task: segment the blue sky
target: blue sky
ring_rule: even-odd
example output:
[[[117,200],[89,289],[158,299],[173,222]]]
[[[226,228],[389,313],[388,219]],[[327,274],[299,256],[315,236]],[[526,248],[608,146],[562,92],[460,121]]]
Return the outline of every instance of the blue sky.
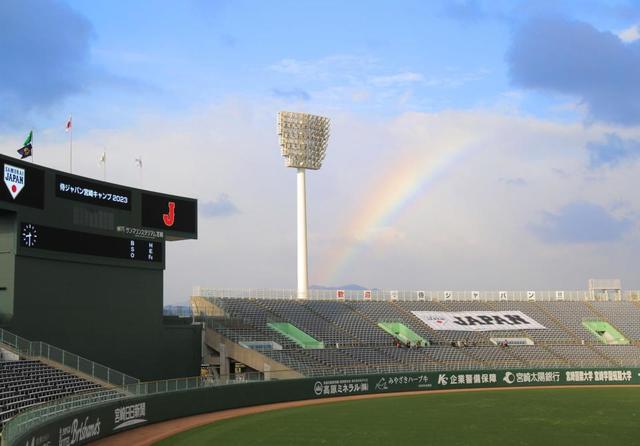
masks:
[[[6,9],[4,34],[10,34],[9,46],[4,48],[5,63],[24,65],[26,70],[15,70],[14,75],[23,79],[10,85],[23,91],[14,107],[42,106],[38,116],[12,117],[17,126],[71,109],[96,126],[124,125],[141,112],[183,113],[195,107],[238,95],[253,100],[269,99],[294,100],[346,111],[387,116],[408,111],[437,111],[445,108],[480,107],[493,104],[514,87],[527,87],[529,92],[519,104],[523,111],[548,116],[549,105],[563,100],[534,93],[538,91],[554,94],[571,93],[597,102],[597,92],[576,91],[569,85],[542,78],[544,73],[527,73],[526,60],[537,63],[533,52],[544,58],[548,49],[582,26],[585,33],[620,32],[638,21],[638,6],[630,2],[483,2],[479,1],[403,2],[301,2],[159,1],[134,3],[30,0],[21,2],[10,0],[2,7]],[[27,37],[21,31],[24,22],[39,23]],[[41,70],[53,78],[43,85],[34,79]],[[533,28],[545,34],[544,40],[531,36]],[[583,39],[585,46],[597,44]]]
[[[100,177],[95,157],[107,150],[110,180],[196,196],[201,200],[201,240],[170,246],[167,276],[167,302],[183,301],[191,285],[250,287],[294,287],[295,240],[292,177],[281,165],[275,135],[275,113],[283,108],[325,114],[333,119],[333,135],[324,169],[309,178],[311,282],[331,285],[356,281],[368,286],[403,288],[525,288],[582,287],[591,276],[621,277],[626,285],[640,287],[630,263],[640,245],[637,216],[640,204],[634,193],[640,138],[640,3],[636,1],[326,1],[159,1],[138,2],[98,1],[6,0],[0,6],[0,152],[12,156],[28,130],[35,129],[36,161],[59,169],[66,165],[64,122],[73,113],[78,174]],[[456,150],[467,153],[428,190],[417,190],[405,209],[371,233],[387,235],[367,241],[344,231],[372,192],[363,178],[378,178],[403,155],[421,158]],[[361,245],[345,270],[326,275],[340,245]],[[457,221],[427,230],[443,211]],[[185,272],[179,267],[189,257],[203,265]],[[132,165],[135,155],[146,159],[142,177]],[[216,263],[208,253],[228,252],[227,262]],[[503,259],[488,267],[483,260],[488,252]],[[437,248],[443,254],[425,259],[423,249]],[[405,268],[388,268],[389,262],[412,263]],[[527,267],[516,261],[526,251]]]

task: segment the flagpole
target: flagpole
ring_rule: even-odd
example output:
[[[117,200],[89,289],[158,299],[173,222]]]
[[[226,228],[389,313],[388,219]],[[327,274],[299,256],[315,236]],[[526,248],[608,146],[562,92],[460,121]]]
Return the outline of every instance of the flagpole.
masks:
[[[70,136],[69,140],[70,144],[70,160],[69,158],[70,164],[70,173],[72,173],[72,137],[73,133],[72,116],[70,115],[69,121],[71,124],[71,126],[69,128],[69,132]]]
[[[142,172],[143,164],[142,158],[143,157],[139,156],[134,160],[139,170],[139,175],[140,187],[142,190],[143,186],[143,170]]]
[[[106,165],[107,159],[106,146],[100,144],[103,148],[103,152],[99,155],[98,160],[98,164],[102,166],[103,174],[103,181],[107,182],[106,181],[107,177],[107,170]]]

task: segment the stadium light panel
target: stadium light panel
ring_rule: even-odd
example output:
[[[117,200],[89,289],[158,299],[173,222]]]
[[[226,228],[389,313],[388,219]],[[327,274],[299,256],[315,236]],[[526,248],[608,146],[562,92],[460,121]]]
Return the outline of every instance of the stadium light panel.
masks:
[[[330,132],[330,120],[325,117],[303,113],[282,111],[278,113],[278,132],[281,154],[285,160],[285,166],[290,167],[317,170],[321,168],[325,155]]]

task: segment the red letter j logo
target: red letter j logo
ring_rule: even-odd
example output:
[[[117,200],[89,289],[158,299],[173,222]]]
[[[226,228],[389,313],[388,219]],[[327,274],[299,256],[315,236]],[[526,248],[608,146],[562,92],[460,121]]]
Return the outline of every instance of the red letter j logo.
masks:
[[[167,214],[163,214],[163,221],[165,225],[169,227],[173,226],[175,219],[175,202],[170,201],[169,203],[168,201],[168,212]]]

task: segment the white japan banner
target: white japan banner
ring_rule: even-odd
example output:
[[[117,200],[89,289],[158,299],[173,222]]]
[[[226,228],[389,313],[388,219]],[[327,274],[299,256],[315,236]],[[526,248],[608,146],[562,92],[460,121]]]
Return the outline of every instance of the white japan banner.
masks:
[[[412,311],[412,313],[431,328],[435,330],[466,331],[487,331],[545,329],[545,327],[530,317],[520,311],[479,311],[457,312],[421,311]]]

